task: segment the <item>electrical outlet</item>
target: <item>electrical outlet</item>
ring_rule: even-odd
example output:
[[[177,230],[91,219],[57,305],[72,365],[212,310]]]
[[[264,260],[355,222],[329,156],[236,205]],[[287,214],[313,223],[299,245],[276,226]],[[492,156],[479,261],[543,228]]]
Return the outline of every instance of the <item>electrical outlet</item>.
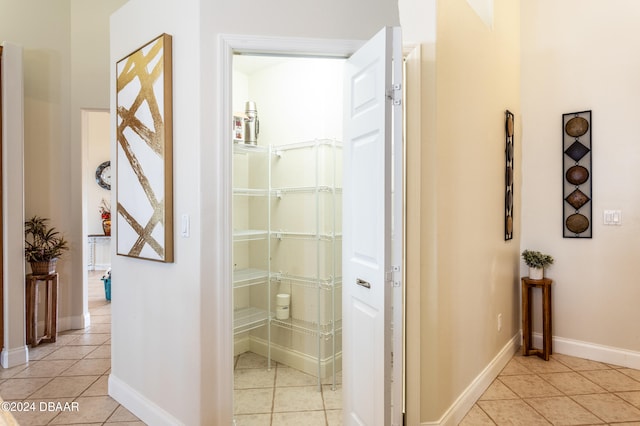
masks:
[[[502,327],[502,315],[500,312],[497,317],[497,325],[498,331],[501,331]]]

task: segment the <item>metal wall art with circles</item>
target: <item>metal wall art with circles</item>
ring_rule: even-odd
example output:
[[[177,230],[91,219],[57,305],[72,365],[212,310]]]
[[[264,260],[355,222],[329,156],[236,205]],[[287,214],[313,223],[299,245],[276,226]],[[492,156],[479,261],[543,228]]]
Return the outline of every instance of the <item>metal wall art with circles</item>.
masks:
[[[513,237],[513,205],[514,201],[513,197],[514,183],[514,116],[509,110],[505,110],[505,137],[506,141],[505,148],[505,228],[505,240],[511,240]]]
[[[586,111],[563,114],[562,119],[563,145],[563,238],[592,238],[592,232],[592,116],[590,111]]]

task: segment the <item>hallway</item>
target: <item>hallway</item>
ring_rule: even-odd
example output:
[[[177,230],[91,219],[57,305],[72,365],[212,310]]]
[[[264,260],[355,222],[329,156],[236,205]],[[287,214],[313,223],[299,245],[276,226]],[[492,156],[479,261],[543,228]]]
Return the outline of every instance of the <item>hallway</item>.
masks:
[[[548,363],[534,356],[525,358],[518,352],[474,405],[460,424],[464,426],[499,425],[640,425],[640,371],[556,353]],[[92,324],[87,330],[76,330],[60,333],[55,344],[42,344],[30,351],[32,361],[27,365],[0,370],[0,396],[6,401],[35,402],[38,409],[41,402],[78,402],[78,412],[41,411],[12,413],[21,426],[68,425],[144,426],[143,422],[107,395],[107,383],[110,370],[111,304],[105,300],[101,272],[97,271],[89,275],[89,306]],[[248,353],[236,359],[237,424],[248,425],[340,425],[341,402],[325,385],[321,394],[315,391],[312,382],[302,374],[286,368],[268,373],[262,369],[265,360]],[[290,386],[300,394],[282,394],[285,400],[302,399],[309,406],[298,406],[296,414],[283,406],[279,408],[278,396]],[[257,394],[267,391],[270,395],[264,409],[253,409]],[[289,380],[280,391],[276,383],[278,378]],[[305,397],[306,388],[317,401]],[[254,401],[250,406],[244,402],[245,396]]]
[[[89,309],[91,316],[91,326],[84,330],[72,330],[59,333],[56,343],[43,343],[30,351],[30,364],[7,369],[0,369],[0,395],[4,401],[35,402],[35,411],[12,413],[21,426],[83,424],[124,426],[145,425],[141,421],[108,395],[107,386],[111,363],[111,305],[105,299],[103,283],[100,279],[104,271],[89,271]],[[54,402],[58,403],[77,402],[77,411],[56,411],[40,410],[41,402]]]

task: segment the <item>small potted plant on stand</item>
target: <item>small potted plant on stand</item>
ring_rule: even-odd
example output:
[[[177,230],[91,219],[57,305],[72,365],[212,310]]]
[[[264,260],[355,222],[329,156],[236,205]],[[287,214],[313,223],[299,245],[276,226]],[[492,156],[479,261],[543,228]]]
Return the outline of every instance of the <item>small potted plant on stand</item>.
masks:
[[[552,256],[544,254],[539,251],[527,250],[522,251],[522,256],[526,264],[529,268],[529,278],[531,279],[540,280],[544,278],[544,268],[549,265],[553,264],[554,260]]]
[[[69,249],[68,243],[61,234],[52,227],[48,227],[47,223],[50,219],[34,216],[25,223],[25,258],[31,265],[32,275],[46,275],[55,273],[57,260],[63,253]]]

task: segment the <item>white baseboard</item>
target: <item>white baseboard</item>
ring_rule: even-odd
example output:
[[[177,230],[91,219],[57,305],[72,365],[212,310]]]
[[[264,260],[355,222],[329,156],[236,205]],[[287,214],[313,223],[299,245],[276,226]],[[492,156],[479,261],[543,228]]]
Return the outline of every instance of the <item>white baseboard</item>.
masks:
[[[521,331],[515,335],[483,371],[473,381],[450,407],[440,420],[432,422],[423,422],[420,426],[442,426],[457,425],[464,417],[468,411],[503,369],[521,345]],[[557,353],[640,370],[640,352],[559,337],[553,337],[553,353]],[[533,347],[542,348],[542,333],[532,333]]]
[[[495,357],[461,394],[438,421],[421,423],[422,426],[429,426],[436,425],[441,426],[458,425],[481,395],[483,394],[511,359],[521,345],[521,334],[519,330]]]
[[[83,320],[82,327],[83,329],[89,327],[91,324],[91,319],[90,312],[88,311],[86,312],[85,312],[83,316]]]
[[[640,352],[592,343],[554,336],[552,339],[553,348],[553,352],[557,353],[591,360],[635,369],[640,369]],[[542,333],[532,333],[533,347],[542,348]]]
[[[27,345],[16,348],[10,349],[3,348],[0,354],[0,363],[3,368],[9,368],[27,363],[29,359],[28,350]]]
[[[234,356],[237,356],[250,350],[250,339],[248,331],[247,333],[242,333],[234,336]]]
[[[101,270],[107,270],[111,267],[111,263],[99,263],[95,264],[93,269],[94,271],[96,270],[100,271]]]
[[[80,315],[63,317],[59,317],[57,323],[57,328],[58,332],[69,330],[76,330],[85,328],[85,324],[87,320],[87,316],[84,314]]]
[[[162,426],[171,426],[182,425],[183,423],[161,408],[118,378],[110,373],[108,381],[108,391],[109,395],[139,418],[146,424]]]
[[[271,343],[271,356],[273,360],[281,363],[314,376],[318,377],[318,363],[317,358],[309,354],[294,350],[277,344]],[[267,341],[251,335],[250,340],[250,350],[255,353],[267,357]],[[332,364],[332,357],[327,357],[320,360],[320,378],[330,377],[333,373]],[[341,371],[342,367],[342,352],[336,353],[336,371]]]

